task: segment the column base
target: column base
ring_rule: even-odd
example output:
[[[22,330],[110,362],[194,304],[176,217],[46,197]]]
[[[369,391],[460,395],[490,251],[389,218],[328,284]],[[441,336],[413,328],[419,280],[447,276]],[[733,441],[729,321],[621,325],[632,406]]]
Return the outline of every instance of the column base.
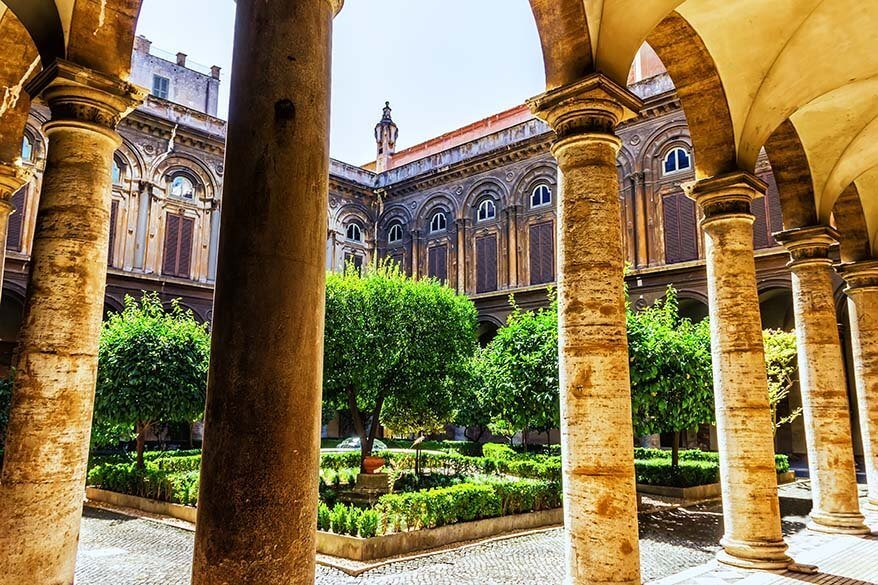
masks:
[[[831,534],[838,534],[861,535],[871,533],[871,529],[865,524],[863,515],[859,513],[830,513],[818,511],[812,511],[810,515],[810,520],[807,525],[807,529],[817,532]]]
[[[871,512],[878,512],[878,500],[869,499],[862,507],[865,510]]]
[[[740,541],[724,538],[719,542],[723,548],[717,555],[717,560],[723,564],[739,568],[757,570],[784,570],[794,561],[786,554],[787,544],[782,540],[776,542]]]

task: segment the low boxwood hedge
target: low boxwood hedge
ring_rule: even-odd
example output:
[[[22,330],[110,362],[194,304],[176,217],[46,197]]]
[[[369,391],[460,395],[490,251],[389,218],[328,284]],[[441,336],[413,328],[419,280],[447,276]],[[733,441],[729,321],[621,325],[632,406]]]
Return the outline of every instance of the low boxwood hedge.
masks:
[[[144,469],[138,469],[134,463],[110,464],[97,465],[88,472],[88,485],[111,491],[140,497],[192,506],[197,504],[199,485],[199,470],[172,472],[158,468],[151,461]]]

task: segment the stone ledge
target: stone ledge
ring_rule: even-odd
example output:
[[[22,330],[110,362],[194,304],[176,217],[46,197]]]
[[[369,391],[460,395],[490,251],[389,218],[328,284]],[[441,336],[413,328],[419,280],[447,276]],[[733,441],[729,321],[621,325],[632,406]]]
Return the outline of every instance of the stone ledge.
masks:
[[[125,508],[130,508],[153,514],[167,516],[192,523],[196,522],[197,509],[194,507],[118,493],[93,487],[86,487],[86,497],[90,500],[105,503]]]
[[[563,512],[561,508],[549,510],[506,516],[456,524],[435,528],[398,533],[366,539],[323,532],[317,532],[317,552],[321,554],[359,561],[369,561],[387,558],[413,552],[439,548],[457,543],[483,539],[511,532],[559,525],[563,524]]]
[[[644,484],[637,484],[636,488],[639,493],[678,499],[688,503],[712,499],[716,499],[721,497],[721,483],[715,483],[700,486],[688,487],[684,488],[678,487],[659,486]],[[777,474],[777,481],[778,485],[792,482],[796,480],[794,471],[783,472]]]

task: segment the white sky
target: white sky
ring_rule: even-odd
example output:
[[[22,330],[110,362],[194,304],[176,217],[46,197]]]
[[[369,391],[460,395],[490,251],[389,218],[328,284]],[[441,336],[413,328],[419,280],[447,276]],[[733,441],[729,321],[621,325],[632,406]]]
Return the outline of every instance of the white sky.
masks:
[[[331,156],[358,165],[375,158],[375,146],[372,131],[379,118],[385,100],[390,100],[400,132],[399,150],[516,105],[544,90],[544,79],[538,35],[527,0],[346,0],[344,9],[335,21],[334,44]],[[192,61],[209,66],[220,65],[224,72],[220,114],[226,117],[235,4],[232,0],[144,0],[138,31],[154,42],[153,47],[173,54],[182,50]]]

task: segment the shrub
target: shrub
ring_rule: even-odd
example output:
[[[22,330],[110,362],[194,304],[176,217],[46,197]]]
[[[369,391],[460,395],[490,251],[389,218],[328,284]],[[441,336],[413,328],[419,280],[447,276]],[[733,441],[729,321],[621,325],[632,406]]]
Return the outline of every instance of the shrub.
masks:
[[[320,455],[320,465],[321,469],[328,469],[339,470],[343,468],[359,468],[360,464],[360,451],[350,451],[352,452],[330,453]]]
[[[372,509],[364,511],[360,517],[358,526],[359,530],[359,534],[361,538],[370,538],[376,536],[379,524],[379,516],[378,512]]]
[[[635,461],[636,482],[642,484],[675,487],[690,487],[715,483],[719,482],[719,466],[718,462],[703,461],[681,460],[677,467],[672,467],[670,457],[666,458],[658,458]]]
[[[360,518],[362,517],[363,510],[355,506],[351,506],[348,510],[346,532],[352,536],[358,536]]]
[[[556,508],[561,506],[561,484],[556,481],[539,480],[535,479],[501,480],[491,478],[483,481],[492,487],[500,498],[502,515],[517,514]]]
[[[562,470],[560,457],[540,456],[519,456],[511,460],[501,460],[497,462],[498,471],[506,474],[523,478],[538,479],[559,482],[561,482]]]
[[[199,481],[199,471],[192,471],[173,473],[159,469],[152,465],[139,470],[134,463],[125,463],[121,464],[105,464],[94,467],[88,474],[88,484],[107,490],[157,500],[194,506],[197,502]]]
[[[454,486],[409,493],[384,495],[380,498],[376,510],[385,517],[385,525],[389,523],[397,530],[408,530],[437,527],[453,523],[498,516],[501,512],[501,500],[492,486],[467,483]]]
[[[467,441],[442,441],[440,444],[440,449],[470,457],[481,457],[484,455],[483,450],[483,444],[477,442]]]
[[[330,513],[330,526],[332,531],[338,534],[346,534],[348,526],[347,520],[348,514],[348,507],[338,502],[332,509]]]
[[[323,502],[318,503],[318,515],[317,513],[318,530],[325,531],[325,532],[331,530],[331,512],[329,506]]]
[[[789,456],[782,454],[775,454],[775,464],[777,473],[787,473],[790,469]]]
[[[483,445],[482,449],[484,456],[488,458],[501,460],[504,459],[510,459],[516,456],[517,454],[514,449],[507,445],[494,443],[487,443]]]
[[[181,457],[175,456],[156,460],[155,462],[158,468],[173,473],[178,472],[199,471],[201,464],[201,455],[190,455]]]

